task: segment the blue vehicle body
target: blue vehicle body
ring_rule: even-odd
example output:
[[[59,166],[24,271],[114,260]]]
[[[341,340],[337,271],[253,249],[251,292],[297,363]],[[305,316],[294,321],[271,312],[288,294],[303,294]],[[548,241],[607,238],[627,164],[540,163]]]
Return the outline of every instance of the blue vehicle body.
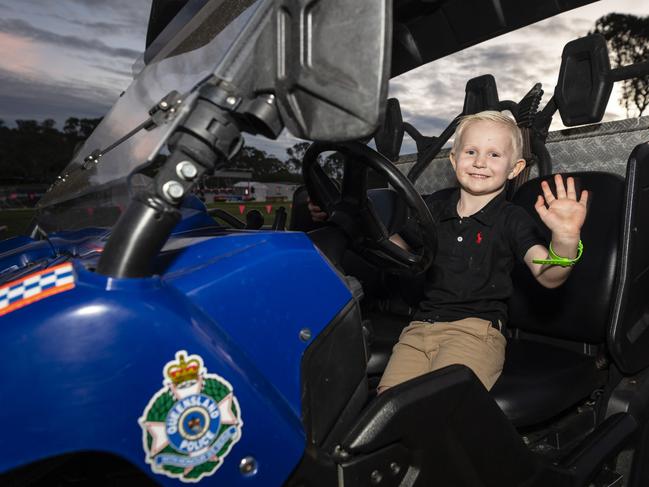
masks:
[[[12,311],[3,316],[1,353],[9,372],[0,385],[3,402],[0,420],[5,424],[1,472],[30,463],[34,460],[82,450],[114,453],[148,472],[142,444],[143,431],[137,421],[152,396],[162,387],[164,365],[181,349],[201,357],[207,370],[226,379],[233,387],[243,421],[241,438],[229,454],[218,475],[220,485],[250,485],[250,480],[239,473],[239,459],[252,455],[258,463],[255,485],[280,485],[303,456],[305,436],[301,423],[300,360],[310,341],[299,334],[306,327],[315,338],[352,298],[341,277],[335,272],[302,232],[227,232],[212,229],[211,235],[203,229],[201,237],[186,231],[174,234],[160,257],[160,275],[139,279],[113,279],[90,271],[101,252],[103,232],[83,232],[50,237],[53,248],[45,242],[29,242],[23,238],[5,242],[0,267],[15,270],[3,274],[2,285],[12,281],[29,260],[42,268],[71,261],[75,287]],[[179,481],[158,474],[156,481],[175,486]],[[317,294],[326,293],[327,299],[312,299]],[[77,257],[53,257],[54,252]]]
[[[513,270],[507,364],[493,390],[487,391],[469,368],[457,364],[417,376],[376,396],[376,387],[401,330],[414,316],[423,275],[435,257],[436,223],[413,183],[453,134],[460,115],[437,137],[425,137],[402,120],[398,103],[386,111],[387,78],[482,41],[595,0],[537,0],[530,9],[515,2],[464,0],[185,0],[154,0],[144,67],[40,201],[29,235],[0,241],[0,352],[5,368],[0,383],[0,482],[34,485],[122,485],[203,483],[208,485],[276,487],[439,486],[615,487],[620,452],[633,454],[627,487],[642,487],[649,482],[649,354],[645,225],[639,223],[648,210],[649,148],[643,143],[629,156],[627,178],[601,171],[574,173],[593,197],[583,235],[589,249],[567,286],[545,295]],[[226,166],[243,146],[242,132],[277,139],[285,128],[312,144],[301,159],[306,190],[328,213],[329,221],[312,232],[286,231],[278,211],[272,231],[214,212],[233,228],[217,225],[205,206],[190,194],[202,177]],[[540,176],[513,188],[512,201],[532,212],[540,179],[552,179],[552,159],[545,145],[554,112],[569,116],[570,126],[601,121],[614,78],[627,79],[607,65],[604,38],[589,36],[566,45],[558,87],[546,107],[538,111],[543,92],[539,83],[518,103],[499,99],[492,74],[468,81],[463,115],[485,110],[510,110],[528,134],[529,161],[536,160]],[[406,126],[420,151],[408,177],[365,142],[373,135],[378,149],[398,154]],[[325,152],[339,152],[345,160],[342,185],[332,182],[319,165]],[[390,239],[410,222],[420,234],[422,245],[406,251]],[[368,169],[374,170],[389,187],[368,191]],[[289,225],[292,230],[312,228],[305,192],[300,205],[309,225]],[[125,479],[110,480],[112,473],[127,465]],[[582,85],[591,87],[591,98],[578,96]],[[578,101],[561,105],[563,93]],[[92,466],[75,477],[88,458]]]

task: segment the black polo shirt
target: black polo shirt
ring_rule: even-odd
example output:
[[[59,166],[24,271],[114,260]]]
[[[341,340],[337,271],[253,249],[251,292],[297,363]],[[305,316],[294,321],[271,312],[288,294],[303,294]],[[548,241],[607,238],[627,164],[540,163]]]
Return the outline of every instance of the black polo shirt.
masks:
[[[476,317],[495,322],[499,320],[504,324],[507,320],[507,301],[513,290],[511,276],[515,257],[522,261],[529,248],[537,244],[548,245],[535,221],[524,209],[507,201],[503,191],[478,212],[468,217],[460,218],[456,210],[460,194],[459,188],[446,199],[440,200],[431,195],[426,201],[437,224],[438,249],[434,262],[427,272],[425,295],[415,315],[415,320],[440,321],[452,321],[470,317]]]

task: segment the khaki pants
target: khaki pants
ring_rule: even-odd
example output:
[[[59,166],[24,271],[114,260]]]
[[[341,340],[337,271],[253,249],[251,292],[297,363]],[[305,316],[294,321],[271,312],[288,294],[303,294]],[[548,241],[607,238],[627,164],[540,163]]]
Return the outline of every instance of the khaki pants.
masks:
[[[489,321],[477,318],[467,318],[458,321],[433,323],[414,321],[404,328],[393,351],[378,387],[379,391],[432,371],[454,364],[464,364],[472,370],[489,391],[501,374],[504,363],[506,340],[499,330],[493,327]]]

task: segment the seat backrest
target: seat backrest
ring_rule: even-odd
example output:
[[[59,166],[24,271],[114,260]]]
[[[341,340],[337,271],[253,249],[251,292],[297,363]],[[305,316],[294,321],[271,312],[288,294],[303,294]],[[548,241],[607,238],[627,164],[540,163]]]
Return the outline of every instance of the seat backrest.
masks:
[[[622,218],[625,186],[623,178],[615,174],[600,172],[581,172],[563,175],[575,177],[577,191],[588,190],[589,194],[588,214],[580,236],[584,244],[584,252],[580,262],[575,265],[569,278],[563,285],[555,289],[547,289],[537,283],[525,264],[517,262],[512,275],[514,291],[509,303],[509,326],[531,333],[591,344],[599,344],[605,342],[612,313]],[[525,208],[543,231],[549,244],[551,236],[549,231],[541,221],[534,208],[537,197],[541,192],[540,182],[546,179],[555,192],[553,177],[547,176],[528,181],[515,194],[513,202]]]
[[[649,366],[649,294],[649,144],[645,143],[637,146],[631,154],[627,167],[626,188],[624,198],[622,237],[619,258],[618,284],[616,288],[612,321],[609,331],[608,342],[610,354],[622,372],[632,374]]]

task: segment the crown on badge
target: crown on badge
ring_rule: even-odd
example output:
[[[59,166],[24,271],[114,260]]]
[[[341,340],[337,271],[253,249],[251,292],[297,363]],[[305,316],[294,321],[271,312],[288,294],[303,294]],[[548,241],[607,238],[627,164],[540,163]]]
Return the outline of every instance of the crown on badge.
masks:
[[[182,354],[177,355],[178,362],[173,362],[167,366],[165,373],[167,377],[171,380],[173,384],[177,385],[184,382],[197,379],[200,371],[200,363],[197,359],[193,358],[188,361],[184,360],[186,355]]]

